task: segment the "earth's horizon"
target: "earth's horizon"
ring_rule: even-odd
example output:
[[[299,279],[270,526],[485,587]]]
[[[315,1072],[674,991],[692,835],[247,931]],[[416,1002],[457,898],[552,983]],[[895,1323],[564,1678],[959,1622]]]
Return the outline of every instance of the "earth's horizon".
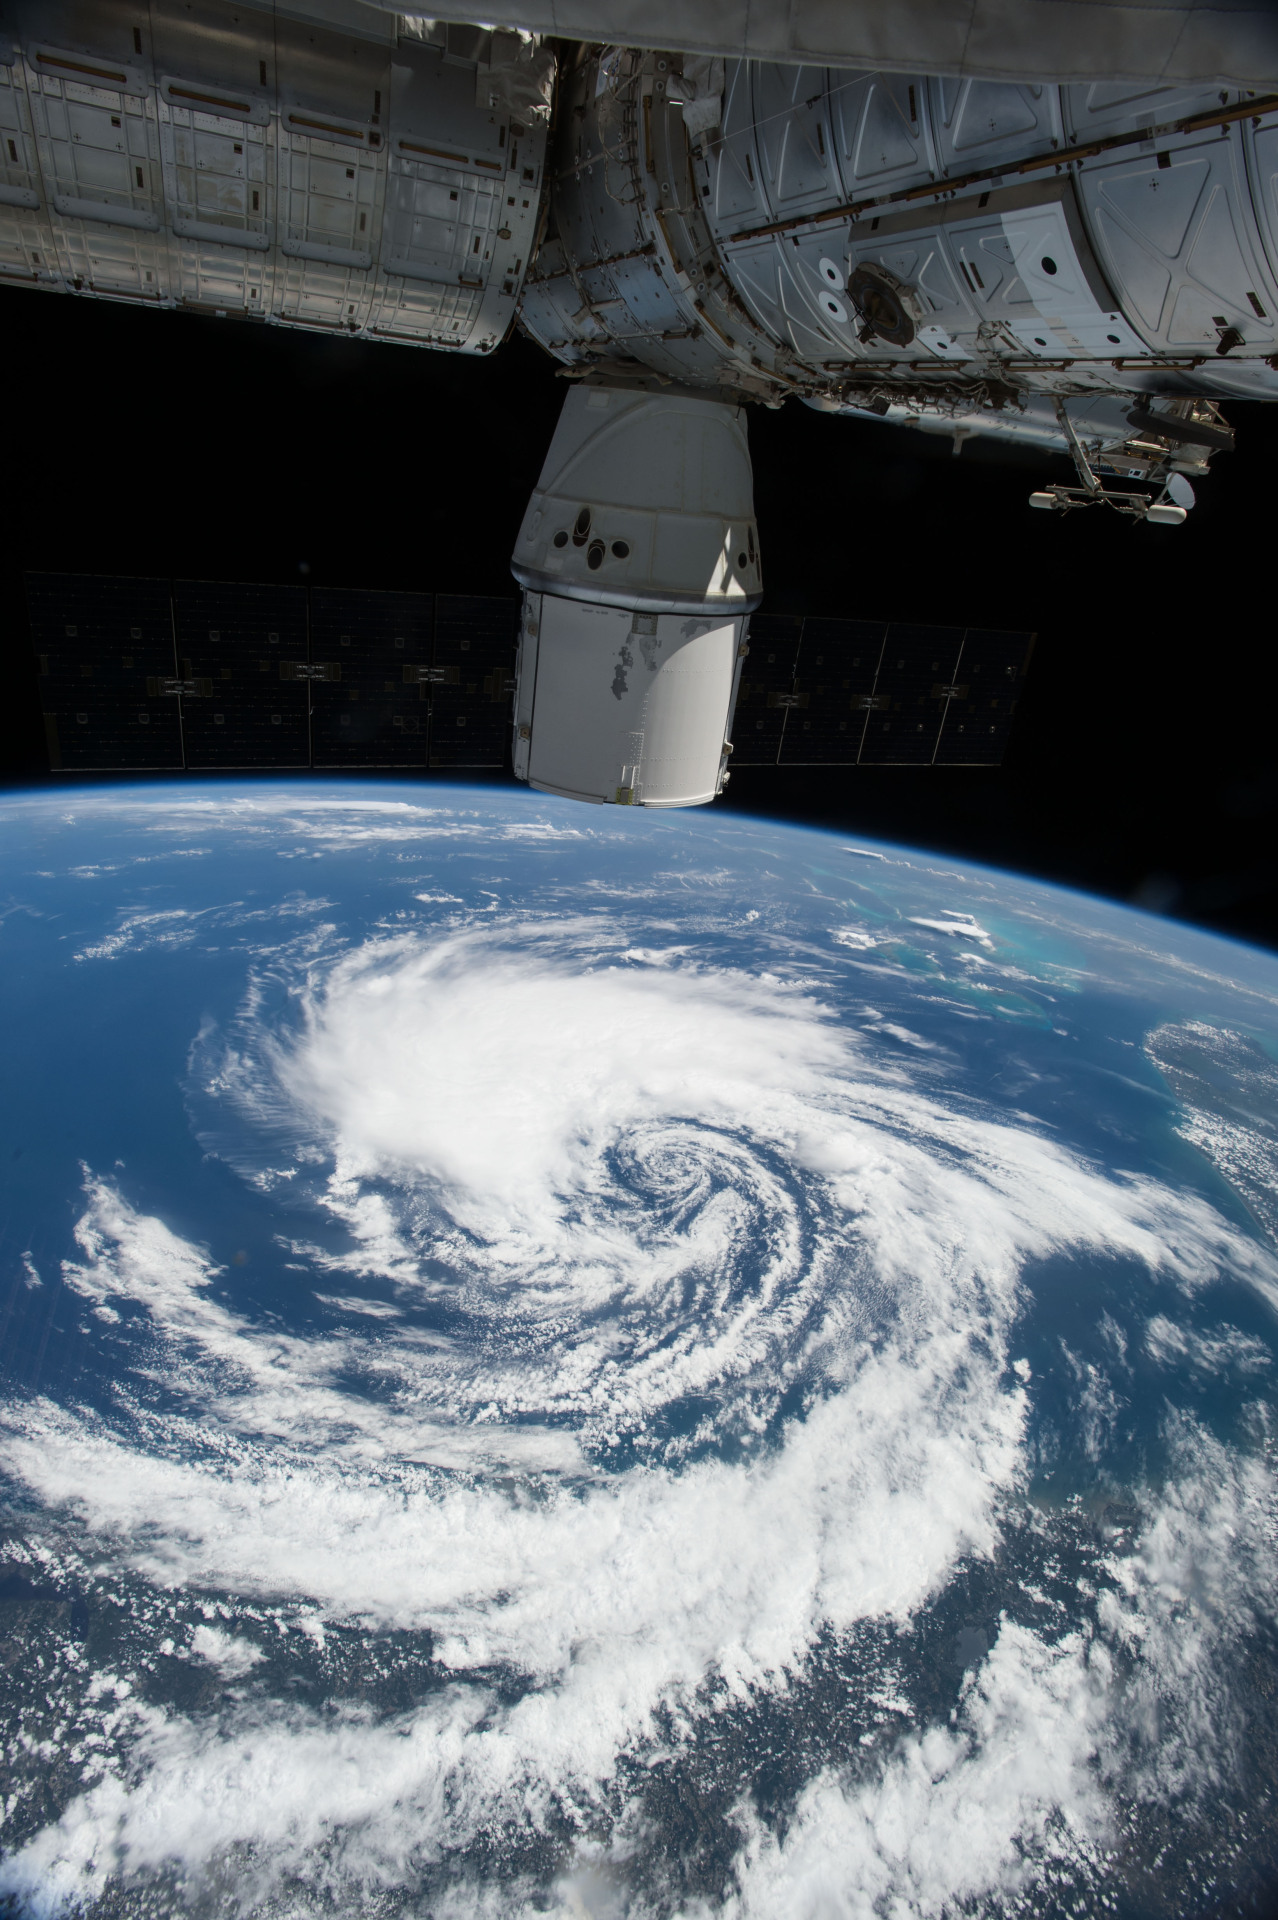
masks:
[[[0,797],[0,972],[10,1022],[3,1115],[0,1910],[25,1915],[571,1915],[789,1920],[991,1914],[1154,1916],[1269,1914],[1278,1895],[1278,1481],[1273,1448],[1278,1297],[1278,956],[1130,908],[936,854],[727,813],[589,809],[520,790],[306,780],[58,790]]]

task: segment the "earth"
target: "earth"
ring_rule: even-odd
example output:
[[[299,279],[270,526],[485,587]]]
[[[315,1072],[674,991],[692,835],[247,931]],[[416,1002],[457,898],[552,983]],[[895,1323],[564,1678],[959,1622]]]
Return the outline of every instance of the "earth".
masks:
[[[573,1915],[748,1920],[975,1915],[1170,1916],[1272,1913],[1278,1886],[1278,1517],[1274,1364],[1278,1343],[1278,959],[1138,912],[926,854],[722,814],[598,810],[483,786],[182,785],[22,795],[1,807],[3,1050],[0,1468],[0,1910],[23,1916]]]

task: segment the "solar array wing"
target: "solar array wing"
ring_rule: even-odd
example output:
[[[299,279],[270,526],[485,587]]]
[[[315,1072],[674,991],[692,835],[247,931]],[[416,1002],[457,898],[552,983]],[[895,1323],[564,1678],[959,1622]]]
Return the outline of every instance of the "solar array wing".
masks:
[[[31,574],[26,579],[51,768],[76,771],[315,767],[498,768],[505,765],[519,610],[514,599],[62,574]],[[785,615],[752,617],[733,727],[733,765],[998,765],[1002,760],[1033,645],[1033,634]]]
[[[53,771],[179,770],[184,764],[178,701],[160,688],[177,678],[168,581],[144,578],[35,574],[28,576],[28,600],[50,764]]]
[[[430,765],[437,768],[495,768],[505,765],[509,731],[518,630],[518,604],[510,600],[440,594],[436,600],[433,712]]]
[[[776,764],[794,693],[794,681],[804,624],[801,616],[755,614],[750,619],[747,656],[744,661],[732,729],[733,747],[732,766]]]
[[[308,687],[303,670],[308,661],[306,588],[224,582],[176,581],[173,590],[174,625],[181,684],[181,709],[187,768],[306,768],[310,760]]]
[[[433,659],[434,595],[318,588],[311,592],[311,640],[312,764],[323,768],[396,767],[424,769],[428,763]]]
[[[1003,757],[1035,636],[1026,633],[807,617],[755,615],[750,622],[749,647],[733,729],[733,765],[998,765]]]
[[[135,770],[236,768],[502,767],[506,758],[518,625],[517,600],[235,583],[30,574],[26,582],[51,762],[54,770]]]

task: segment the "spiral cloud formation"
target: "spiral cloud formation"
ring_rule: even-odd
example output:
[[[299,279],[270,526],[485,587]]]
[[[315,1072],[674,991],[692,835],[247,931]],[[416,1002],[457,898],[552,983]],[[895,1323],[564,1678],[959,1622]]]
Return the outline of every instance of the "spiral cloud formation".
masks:
[[[414,1887],[434,1913],[521,1913],[553,1887],[565,1913],[938,1914],[953,1900],[1012,1901],[1063,1860],[1084,1875],[1107,1843],[1113,1780],[1148,1677],[1176,1637],[1175,1583],[1273,1510],[1270,1481],[1185,1429],[1179,1480],[1108,1602],[1084,1625],[1010,1619],[973,1656],[959,1711],[934,1725],[908,1698],[909,1653],[958,1570],[1026,1539],[1045,1564],[1058,1550],[1021,1509],[1036,1382],[1016,1338],[1036,1262],[1127,1261],[1193,1292],[1227,1272],[1272,1290],[1274,1264],[1202,1199],[1086,1164],[1043,1131],[957,1094],[904,1028],[890,1048],[792,980],[708,965],[678,946],[627,947],[606,917],[501,922],[475,914],[442,933],[389,933],[346,951],[322,941],[288,951],[255,979],[233,1032],[205,1031],[192,1053],[192,1104],[208,1143],[271,1200],[313,1319],[280,1323],[227,1296],[212,1259],[91,1171],[69,1284],[130,1341],[130,1371],[114,1414],[37,1403],[8,1419],[7,1465],[49,1509],[70,1511],[154,1609],[176,1592],[215,1596],[186,1650],[228,1683],[213,1716],[111,1700],[114,1755],[64,1812],[0,1867],[0,1886],[42,1917],[95,1897],[114,1875],[207,1877],[311,1911]],[[785,1821],[771,1821],[739,1790],[722,1808],[727,1862],[717,1895],[664,1883],[649,1844],[656,1786],[752,1716],[793,1713],[837,1655],[845,1707]],[[375,1662],[394,1636],[418,1636],[419,1696],[393,1711],[314,1709],[260,1685],[271,1633],[309,1635],[317,1661],[357,1642]],[[1184,1726],[1208,1712],[1214,1645],[1203,1644],[1179,1678]],[[1233,1632],[1268,1552],[1259,1533],[1210,1633]]]

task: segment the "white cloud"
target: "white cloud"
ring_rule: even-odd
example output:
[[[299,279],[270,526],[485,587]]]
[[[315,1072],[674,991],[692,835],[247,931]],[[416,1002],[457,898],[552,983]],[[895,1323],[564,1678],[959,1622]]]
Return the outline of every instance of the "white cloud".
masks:
[[[970,939],[991,950],[994,944],[991,937],[971,915],[953,910],[947,910],[944,918],[909,916],[910,924],[955,938]]]
[[[366,1317],[397,1320],[402,1318],[402,1310],[391,1303],[360,1296],[337,1296],[317,1293],[315,1297],[322,1304],[327,1305],[341,1312]]]
[[[248,908],[239,900],[212,907],[121,911],[115,931],[74,953],[75,960],[115,959],[151,948],[175,948],[191,944],[197,936],[205,936],[216,930],[271,925],[307,917],[333,907],[333,902],[297,891],[275,900],[269,908]]]
[[[1271,1460],[1227,1447],[1186,1415],[1172,1413],[1167,1420],[1173,1471],[1148,1500],[1149,1518],[1129,1554],[1113,1554],[1108,1564],[1113,1587],[1101,1595],[1099,1618],[1111,1642],[1131,1663],[1124,1706],[1110,1729],[1110,1775],[1132,1799],[1177,1802],[1189,1813],[1205,1791],[1217,1786],[1239,1767],[1241,1723],[1250,1703],[1235,1683],[1263,1619],[1272,1634],[1278,1581],[1278,1481]]]
[[[1187,1328],[1162,1315],[1154,1315],[1147,1321],[1144,1344],[1146,1352],[1158,1364],[1178,1370],[1188,1367],[1196,1371],[1212,1374],[1235,1370],[1244,1375],[1261,1373],[1272,1366],[1272,1355],[1262,1341],[1226,1323],[1217,1322],[1210,1330],[1197,1326]]]
[[[264,1657],[262,1651],[250,1641],[206,1624],[197,1627],[193,1632],[190,1645],[192,1653],[214,1667],[227,1679],[239,1679],[248,1674]]]
[[[934,1051],[936,1043],[897,1023],[884,1021],[875,1024],[873,1030],[884,1033],[902,1043],[923,1051]]]
[[[74,956],[75,960],[113,959],[146,946],[171,948],[188,944],[194,939],[205,911],[201,909],[176,908],[172,909],[133,912],[122,915],[117,929],[100,940],[77,951]]]
[[[895,1920],[927,1920],[994,1893],[1009,1897],[1040,1879],[1045,1856],[1075,1858],[1104,1835],[1109,1811],[1092,1767],[1103,1719],[1110,1664],[1107,1652],[1076,1633],[1053,1645],[1005,1621],[992,1651],[969,1689],[958,1726],[909,1737],[867,1779],[851,1782],[826,1773],[804,1790],[783,1840],[755,1825],[741,1861],[741,1895],[727,1910],[737,1920],[855,1920],[888,1913]]]

